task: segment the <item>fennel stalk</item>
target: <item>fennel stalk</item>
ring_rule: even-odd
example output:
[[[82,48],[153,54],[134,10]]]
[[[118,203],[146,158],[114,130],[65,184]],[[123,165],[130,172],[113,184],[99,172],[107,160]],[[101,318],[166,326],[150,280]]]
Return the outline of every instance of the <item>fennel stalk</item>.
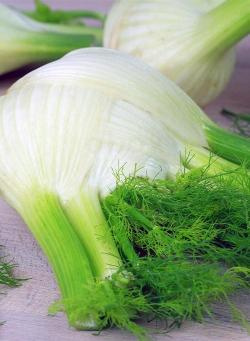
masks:
[[[29,64],[44,63],[58,58],[62,56],[66,53],[77,48],[99,45],[102,37],[102,32],[101,28],[84,25],[55,22],[41,22],[32,18],[18,10],[0,3],[0,32],[1,36],[0,47],[0,75]]]

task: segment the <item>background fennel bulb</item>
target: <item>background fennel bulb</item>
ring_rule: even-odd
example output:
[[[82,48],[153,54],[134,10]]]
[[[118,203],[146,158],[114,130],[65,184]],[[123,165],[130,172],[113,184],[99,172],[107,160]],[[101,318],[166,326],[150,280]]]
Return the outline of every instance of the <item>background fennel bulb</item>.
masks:
[[[226,86],[234,68],[235,60],[235,52],[234,45],[250,32],[250,0],[244,0],[177,0],[173,1],[169,0],[117,0],[107,17],[104,33],[104,46],[117,49],[135,55],[160,71],[174,81],[200,105],[204,106],[217,97]]]
[[[31,63],[44,63],[48,61],[56,59],[73,49],[95,45],[100,41],[101,33],[100,29],[93,27],[89,27],[77,24],[67,25],[63,23],[42,23],[30,18],[26,14],[0,3],[0,33],[1,37],[0,44],[0,75]]]
[[[115,51],[98,48],[75,50],[59,60],[37,69],[16,82],[0,100],[0,188],[4,197],[22,216],[47,256],[56,276],[62,295],[62,305],[56,306],[55,310],[62,309],[66,311],[70,324],[80,329],[98,329],[110,323],[129,329],[138,334],[140,330],[130,321],[139,312],[150,312],[156,303],[147,301],[147,295],[126,285],[130,281],[129,274],[133,274],[131,283],[140,283],[142,279],[150,288],[154,283],[145,278],[150,265],[165,282],[166,265],[162,264],[161,256],[154,261],[150,257],[139,261],[131,243],[126,234],[111,229],[110,224],[117,216],[108,221],[110,202],[106,206],[106,216],[101,201],[118,185],[113,171],[122,166],[123,175],[128,176],[137,170],[136,175],[153,178],[175,177],[180,167],[180,158],[190,151],[195,153],[195,158],[183,167],[191,168],[207,164],[210,156],[207,150],[211,149],[232,160],[235,156],[235,151],[244,158],[249,159],[249,140],[235,136],[218,128],[183,91],[157,71],[131,56]],[[202,288],[200,294],[205,301],[215,296],[231,290],[236,280],[230,276],[230,285],[216,279],[220,274],[209,267],[209,273],[202,265],[194,269],[194,274],[207,283],[209,290],[205,296]],[[176,271],[183,270],[182,276],[186,277],[194,266],[181,259],[181,264],[171,264]],[[212,171],[218,171],[233,164],[219,157],[211,165]],[[140,275],[137,282],[133,267],[127,266],[122,256],[123,251],[133,265],[139,266]],[[182,309],[181,318],[187,315],[184,297],[180,303]],[[157,312],[168,316],[169,310],[164,311],[164,301]],[[141,219],[136,209],[128,208],[133,217]],[[211,284],[211,271],[216,278]],[[193,307],[188,314],[192,315]],[[237,147],[237,141],[242,149]]]

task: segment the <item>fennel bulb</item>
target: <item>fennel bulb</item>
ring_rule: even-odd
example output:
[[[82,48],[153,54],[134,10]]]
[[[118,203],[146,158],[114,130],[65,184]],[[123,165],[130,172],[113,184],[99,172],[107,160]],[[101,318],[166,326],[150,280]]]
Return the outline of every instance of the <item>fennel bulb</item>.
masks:
[[[0,33],[1,37],[0,44],[0,75],[26,65],[33,63],[42,63],[59,58],[66,53],[76,48],[85,47],[97,44],[101,40],[102,33],[100,29],[93,27],[89,27],[81,25],[71,25],[52,23],[42,23],[33,19],[13,8],[0,3]]]
[[[98,48],[77,50],[32,72],[16,82],[0,100],[0,188],[4,197],[21,215],[47,256],[56,276],[62,294],[62,305],[56,305],[52,310],[65,309],[70,324],[80,329],[99,329],[108,324],[114,324],[140,334],[140,330],[130,321],[140,312],[150,312],[154,306],[140,290],[131,288],[127,283],[137,283],[133,270],[126,266],[120,250],[121,244],[126,250],[126,259],[135,259],[142,272],[146,277],[143,265],[150,264],[165,273],[161,258],[154,261],[150,258],[139,261],[131,244],[126,238],[118,238],[118,232],[114,235],[102,207],[102,200],[118,185],[113,171],[120,167],[124,176],[128,176],[136,171],[137,176],[155,178],[175,177],[180,168],[180,157],[185,159],[185,154],[190,151],[196,156],[182,166],[187,169],[206,165],[210,157],[209,148],[230,160],[240,156],[249,160],[249,140],[236,136],[217,127],[183,91],[157,71],[131,56],[116,51]],[[219,293],[229,287],[214,279],[212,284],[206,267],[194,268],[194,275],[210,282],[207,296],[200,293],[206,302],[217,292],[211,288],[215,286]],[[231,162],[219,157],[211,165],[211,172],[219,172],[223,169],[235,167]],[[182,277],[192,272],[186,259],[180,265],[172,264],[175,269],[183,269]],[[138,219],[138,212],[132,209],[128,211]],[[216,270],[210,269],[215,277],[219,276]],[[162,306],[159,309],[159,316],[163,310]],[[240,149],[236,147],[239,140]]]
[[[234,68],[235,60],[235,44],[250,32],[250,0],[177,0],[173,1],[169,0],[117,0],[107,17],[104,32],[104,47],[113,48],[132,54],[158,69],[165,75],[175,82],[201,106],[208,104],[220,94],[228,83]]]

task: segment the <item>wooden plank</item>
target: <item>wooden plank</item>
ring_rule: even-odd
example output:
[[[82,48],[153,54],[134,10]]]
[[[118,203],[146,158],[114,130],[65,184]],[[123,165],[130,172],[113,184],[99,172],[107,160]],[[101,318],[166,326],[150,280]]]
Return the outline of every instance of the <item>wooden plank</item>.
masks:
[[[17,213],[7,205],[4,201],[0,200],[0,242],[6,246],[6,251],[20,265],[16,270],[16,274],[23,277],[32,277],[21,288],[6,290],[7,295],[1,296],[0,307],[0,321],[5,319],[6,323],[0,328],[0,339],[4,341],[67,341],[71,340],[78,341],[98,340],[89,332],[78,332],[68,327],[64,314],[53,317],[47,316],[47,309],[50,303],[58,298],[58,290],[49,266],[42,252]],[[204,324],[187,322],[179,329],[174,330],[168,335],[155,335],[156,340],[168,340],[170,335],[172,341],[246,341],[250,339],[244,330],[230,320],[229,315],[225,307],[219,304],[216,308],[216,320],[207,319]],[[225,92],[213,103],[206,108],[211,117],[225,125],[230,124],[226,119],[222,119],[219,113],[222,107],[227,107],[234,110],[250,112],[250,58],[250,38],[246,38],[238,47],[238,59],[235,73]],[[50,1],[55,7],[76,8],[82,7],[102,10],[106,10],[113,0],[69,1],[65,0],[57,1]],[[100,341],[124,340],[128,341],[136,339],[127,333],[114,329],[102,332]],[[239,306],[250,317],[250,298],[243,293],[234,298]],[[17,72],[7,77],[0,77],[0,93],[4,92],[8,86],[14,82],[22,74]],[[32,0],[5,0],[1,2],[26,8],[32,8]]]

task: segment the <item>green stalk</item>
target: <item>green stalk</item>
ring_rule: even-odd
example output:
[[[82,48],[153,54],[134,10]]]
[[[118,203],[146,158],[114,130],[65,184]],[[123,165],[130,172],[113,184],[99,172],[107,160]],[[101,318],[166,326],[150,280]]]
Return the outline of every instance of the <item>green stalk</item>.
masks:
[[[246,167],[250,167],[250,139],[246,137],[238,135],[227,130],[211,124],[207,124],[205,127],[205,131],[208,143],[211,151],[220,156],[228,160],[237,164],[241,164],[244,163]]]
[[[185,170],[197,169],[198,173],[201,168],[205,168],[210,175],[213,174],[230,173],[231,171],[235,172],[235,170],[239,166],[217,155],[212,153],[211,151],[206,148],[200,147],[196,147],[192,145],[187,145],[185,154],[181,156],[181,161]]]
[[[42,26],[45,22],[47,28],[53,32],[57,31],[63,33],[69,33],[87,35],[91,35],[95,41],[95,45],[102,45],[102,36],[103,32],[102,27],[96,27],[85,25],[85,23],[76,19],[93,19],[98,21],[103,24],[106,16],[101,13],[87,10],[55,10],[51,9],[48,5],[39,0],[35,0],[35,10],[31,11],[24,11],[23,13],[29,17],[41,23]]]
[[[43,26],[46,28],[44,32],[50,32],[64,34],[68,34],[77,35],[85,38],[88,37],[92,39],[91,43],[94,43],[95,46],[101,46],[102,44],[103,29],[100,27],[91,26],[77,25],[56,24],[54,23],[47,23]],[[85,45],[88,46],[90,45]]]
[[[38,11],[24,11],[24,15],[25,14],[35,20],[48,23],[63,23],[71,21],[75,19],[90,19],[97,20],[101,22],[105,22],[105,15],[99,12],[97,12],[86,10],[68,10],[70,11],[62,10],[50,10],[49,14],[44,15],[41,13],[36,12]]]
[[[42,62],[45,61],[57,59],[66,53],[78,48],[82,48],[90,46],[93,42],[93,37],[90,35],[73,34],[67,33],[48,32],[44,31],[45,32],[31,32],[26,35],[25,34],[20,38],[15,45],[8,47],[12,50],[16,50],[19,58],[22,54],[27,55],[30,60]]]
[[[0,63],[0,74],[2,74],[15,69],[19,67],[33,63],[42,63],[59,58],[66,53],[79,48],[89,47],[95,43],[95,38],[91,35],[74,34],[49,31],[23,31],[14,30],[5,35],[2,36],[0,43],[1,59],[2,63]]]
[[[121,216],[119,210],[120,205],[126,206],[127,210],[126,214],[133,216],[133,214],[137,214],[137,210],[130,206],[121,198],[117,198],[114,196],[110,195],[102,201],[102,207],[104,212],[108,212],[107,216],[109,227],[112,227],[113,235],[117,245],[121,254],[125,256],[125,259],[133,264],[137,263],[138,259],[138,256],[132,244],[127,235],[126,229],[122,225],[122,228],[118,228],[121,226]]]
[[[81,192],[75,197],[66,203],[64,206],[65,211],[69,219],[72,223],[77,233],[83,244],[88,256],[92,271],[95,277],[102,279],[109,277],[120,267],[121,263],[120,257],[107,223],[106,219],[103,214],[100,204],[98,196],[95,194],[85,192]]]
[[[215,52],[220,54],[229,49],[239,41],[250,32],[250,0],[227,0],[222,4],[212,10],[203,16],[201,20],[201,25],[203,25],[201,31],[202,36],[203,34],[203,43],[207,46],[209,46],[209,51],[213,53]]]
[[[66,23],[70,22],[75,19],[84,19],[84,18],[97,20],[103,23],[105,19],[105,15],[99,12],[92,11],[88,10],[54,10],[48,5],[40,0],[35,0],[35,9],[32,11],[24,11],[25,14],[34,19],[42,22],[61,23]]]
[[[27,224],[46,255],[52,267],[61,291],[64,310],[65,310],[70,324],[79,329],[92,329],[96,327],[95,323],[92,319],[80,321],[76,318],[77,303],[84,295],[84,286],[89,285],[93,285],[94,281],[93,276],[88,259],[80,241],[74,231],[66,216],[56,195],[55,194],[42,191],[34,191],[23,198],[21,207],[19,210],[24,220]]]

